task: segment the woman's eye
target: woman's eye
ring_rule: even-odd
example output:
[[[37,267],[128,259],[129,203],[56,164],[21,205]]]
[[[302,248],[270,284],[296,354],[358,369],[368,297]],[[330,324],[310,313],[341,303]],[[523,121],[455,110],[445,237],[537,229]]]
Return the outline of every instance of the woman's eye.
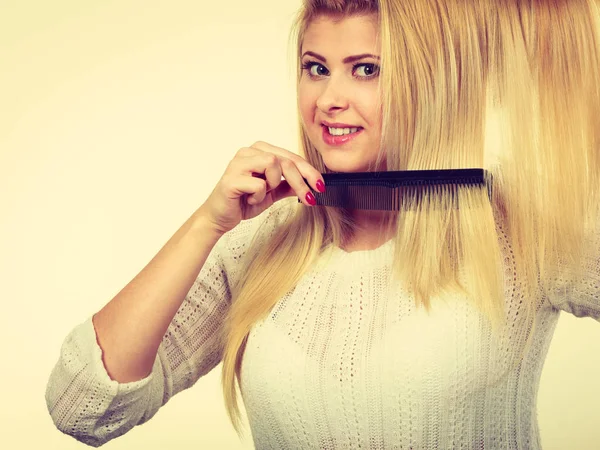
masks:
[[[372,78],[378,75],[379,71],[379,67],[373,63],[362,63],[354,65],[352,70],[355,77],[358,78]],[[309,77],[315,78],[326,75],[327,69],[321,64],[313,61],[309,61],[302,65],[303,69],[308,71]],[[316,71],[312,69],[316,67]]]
[[[377,71],[375,69],[376,65],[374,64],[360,64],[354,67],[359,69],[362,68],[366,69],[364,77],[370,77],[375,75]]]
[[[313,67],[317,67],[324,68],[321,64],[313,62],[308,62],[303,65],[303,69],[308,70],[308,71],[311,76],[320,76],[325,75],[322,73],[316,73],[313,71],[312,70]]]

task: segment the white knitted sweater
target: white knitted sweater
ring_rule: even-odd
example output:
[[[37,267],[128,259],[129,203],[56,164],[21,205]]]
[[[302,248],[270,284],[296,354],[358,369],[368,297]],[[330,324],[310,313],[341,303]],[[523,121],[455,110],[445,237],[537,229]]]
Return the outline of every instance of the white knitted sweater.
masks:
[[[242,395],[256,449],[540,449],[536,402],[540,376],[560,311],[600,320],[600,238],[595,237],[586,260],[589,276],[585,284],[576,284],[564,279],[565,291],[545,300],[539,312],[533,344],[521,363],[497,386],[478,389],[502,374],[518,355],[527,334],[516,319],[523,305],[517,279],[511,266],[509,242],[499,225],[500,242],[504,253],[506,302],[512,326],[501,338],[494,338],[480,316],[467,302],[435,303],[431,317],[414,307],[413,297],[401,289],[386,295],[383,273],[389,269],[393,247],[393,240],[374,250],[350,252],[332,246],[323,260],[277,303],[265,321],[257,324],[249,336],[242,364]],[[119,383],[110,379],[104,368],[91,317],[73,328],[64,341],[58,360],[49,377],[46,393],[47,408],[58,429],[91,446],[98,446],[149,420],[175,394],[190,387],[221,362],[221,350],[213,337],[230,303],[229,283],[238,275],[239,264],[255,231],[273,231],[296,201],[294,197],[280,202],[254,219],[242,222],[218,241],[164,337],[150,376],[137,382]]]

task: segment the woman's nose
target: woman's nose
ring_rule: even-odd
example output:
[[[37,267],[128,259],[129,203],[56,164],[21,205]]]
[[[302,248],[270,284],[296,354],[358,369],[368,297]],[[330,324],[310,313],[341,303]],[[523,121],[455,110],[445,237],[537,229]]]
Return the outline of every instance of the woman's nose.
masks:
[[[323,111],[329,111],[333,109],[344,109],[348,107],[349,99],[347,89],[338,82],[328,80],[321,94],[317,100],[317,107]]]

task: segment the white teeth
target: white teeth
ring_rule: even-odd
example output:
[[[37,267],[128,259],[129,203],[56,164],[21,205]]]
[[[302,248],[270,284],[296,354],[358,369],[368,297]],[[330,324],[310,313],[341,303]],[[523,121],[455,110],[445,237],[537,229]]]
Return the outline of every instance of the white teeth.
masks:
[[[359,130],[357,129],[359,128],[336,128],[328,127],[329,133],[333,135],[344,135],[353,133]]]

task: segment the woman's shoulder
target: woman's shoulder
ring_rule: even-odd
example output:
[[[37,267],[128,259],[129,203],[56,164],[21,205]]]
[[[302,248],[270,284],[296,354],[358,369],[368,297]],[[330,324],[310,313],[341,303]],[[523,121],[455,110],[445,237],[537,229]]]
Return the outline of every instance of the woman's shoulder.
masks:
[[[296,197],[289,197],[274,203],[268,208],[256,217],[240,222],[236,228],[239,228],[236,233],[240,234],[249,233],[253,235],[260,230],[263,231],[272,231],[282,225],[295,210],[295,206],[297,203]]]
[[[297,201],[296,197],[289,197],[275,203],[258,215],[250,219],[243,220],[235,227],[223,235],[218,244],[225,251],[236,256],[242,256],[249,244],[255,239],[265,239],[284,223],[296,209]]]

